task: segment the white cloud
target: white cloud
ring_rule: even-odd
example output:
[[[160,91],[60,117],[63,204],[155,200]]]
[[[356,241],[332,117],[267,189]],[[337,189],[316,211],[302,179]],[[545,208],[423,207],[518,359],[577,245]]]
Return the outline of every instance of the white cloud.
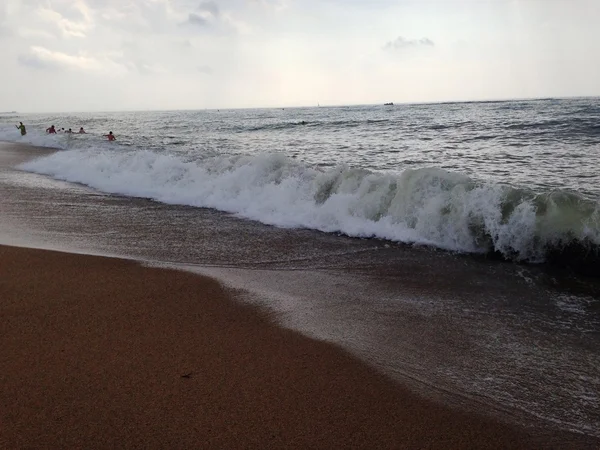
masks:
[[[123,66],[106,57],[101,59],[88,56],[84,54],[72,55],[52,50],[39,46],[32,46],[28,52],[19,56],[19,61],[22,65],[38,69],[48,69],[71,70],[86,72],[108,72],[114,74],[119,72],[123,72]]]
[[[88,29],[91,27],[87,17],[80,21],[76,21],[68,19],[58,12],[49,8],[41,8],[36,11],[37,16],[52,27],[55,27],[60,34],[65,37],[73,37],[84,38]]]
[[[427,38],[413,39],[409,39],[399,36],[394,40],[386,43],[383,48],[386,50],[390,50],[394,51],[408,48],[425,47],[433,47],[435,44],[431,39]]]
[[[227,12],[222,14],[222,21],[225,26],[237,33],[243,35],[251,34],[255,29],[247,22],[243,20],[233,16],[231,13]]]
[[[53,40],[57,38],[56,34],[54,34],[42,29],[38,29],[28,28],[22,27],[24,28],[19,28],[18,33],[19,36],[25,39],[38,40],[36,41],[42,40],[46,41]]]
[[[209,32],[217,34],[225,34],[232,33],[244,35],[249,34],[253,31],[253,27],[249,23],[242,19],[233,10],[223,10],[215,3],[211,1],[207,2],[203,2],[191,12],[188,13],[186,19],[181,24],[189,27],[187,29],[199,30],[203,32]]]
[[[195,13],[189,13],[188,16],[186,23],[196,26],[205,27],[209,24],[209,20],[206,18],[202,16]]]
[[[218,6],[215,2],[211,1],[205,1],[200,4],[198,8],[199,10],[207,13],[214,17],[218,17],[220,13],[220,10]]]
[[[180,48],[186,49],[190,49],[194,47],[190,39],[183,39],[183,40],[173,43]]]

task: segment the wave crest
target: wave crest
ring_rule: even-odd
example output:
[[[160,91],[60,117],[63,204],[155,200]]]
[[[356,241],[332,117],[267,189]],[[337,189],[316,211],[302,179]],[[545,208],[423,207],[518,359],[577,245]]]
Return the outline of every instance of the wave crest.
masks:
[[[448,172],[437,168],[409,169],[399,173],[379,173],[343,166],[326,169],[309,166],[280,154],[267,154],[255,156],[219,156],[190,161],[177,156],[143,151],[113,151],[98,149],[92,151],[75,150],[60,152],[22,165],[21,169],[48,175],[63,180],[82,183],[106,192],[153,199],[161,202],[213,208],[276,226],[310,228],[328,232],[339,232],[358,237],[373,237],[408,243],[426,244],[453,251],[497,255],[509,260],[533,262],[551,261],[566,262],[597,261],[600,238],[600,216],[598,203],[573,192],[557,191],[538,193],[508,185],[478,181],[463,174]]]

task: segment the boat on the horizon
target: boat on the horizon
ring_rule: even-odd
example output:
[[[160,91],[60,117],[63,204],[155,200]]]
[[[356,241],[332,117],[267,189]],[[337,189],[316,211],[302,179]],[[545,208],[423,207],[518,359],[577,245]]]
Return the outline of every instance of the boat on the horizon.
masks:
[[[395,104],[392,102],[388,102],[390,103],[384,103],[384,106],[392,106]]]

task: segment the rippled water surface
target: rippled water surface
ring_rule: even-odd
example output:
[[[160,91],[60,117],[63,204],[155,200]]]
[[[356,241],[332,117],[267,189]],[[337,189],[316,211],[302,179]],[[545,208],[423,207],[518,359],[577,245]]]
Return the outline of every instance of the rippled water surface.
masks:
[[[51,124],[76,130],[81,126],[95,136],[57,136],[56,145],[68,148],[103,144],[99,135],[112,131],[118,136],[120,144],[141,149],[174,152],[190,156],[224,154],[256,154],[266,152],[280,152],[311,164],[329,166],[343,163],[356,168],[383,171],[402,171],[408,168],[436,167],[465,174],[477,179],[490,180],[541,190],[569,188],[590,196],[598,196],[600,176],[597,170],[600,159],[600,100],[595,98],[581,99],[398,105],[392,106],[378,105],[339,107],[149,112],[13,115],[0,116],[0,138],[18,139],[17,129],[6,126],[17,120],[24,120],[30,131],[30,141],[36,143],[44,142],[43,130]]]

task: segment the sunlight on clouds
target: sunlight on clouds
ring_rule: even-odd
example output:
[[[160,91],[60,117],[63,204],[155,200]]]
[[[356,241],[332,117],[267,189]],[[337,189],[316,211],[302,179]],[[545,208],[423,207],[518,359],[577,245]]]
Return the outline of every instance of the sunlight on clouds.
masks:
[[[237,33],[241,35],[245,35],[250,34],[254,31],[253,27],[248,23],[240,19],[235,17],[229,12],[224,12],[222,15],[222,20],[225,25],[229,27]]]
[[[39,46],[32,46],[27,54],[21,55],[19,60],[23,65],[39,69],[64,69],[77,70],[87,72],[100,72],[113,75],[122,74],[127,71],[123,66],[106,57],[100,58],[91,57],[84,54],[72,55],[52,50]]]
[[[59,13],[51,9],[45,8],[41,8],[36,11],[37,15],[44,21],[55,26],[61,33],[64,37],[74,37],[83,38],[86,36],[86,32],[90,27],[90,23],[86,20],[82,22],[76,22],[68,19]]]

